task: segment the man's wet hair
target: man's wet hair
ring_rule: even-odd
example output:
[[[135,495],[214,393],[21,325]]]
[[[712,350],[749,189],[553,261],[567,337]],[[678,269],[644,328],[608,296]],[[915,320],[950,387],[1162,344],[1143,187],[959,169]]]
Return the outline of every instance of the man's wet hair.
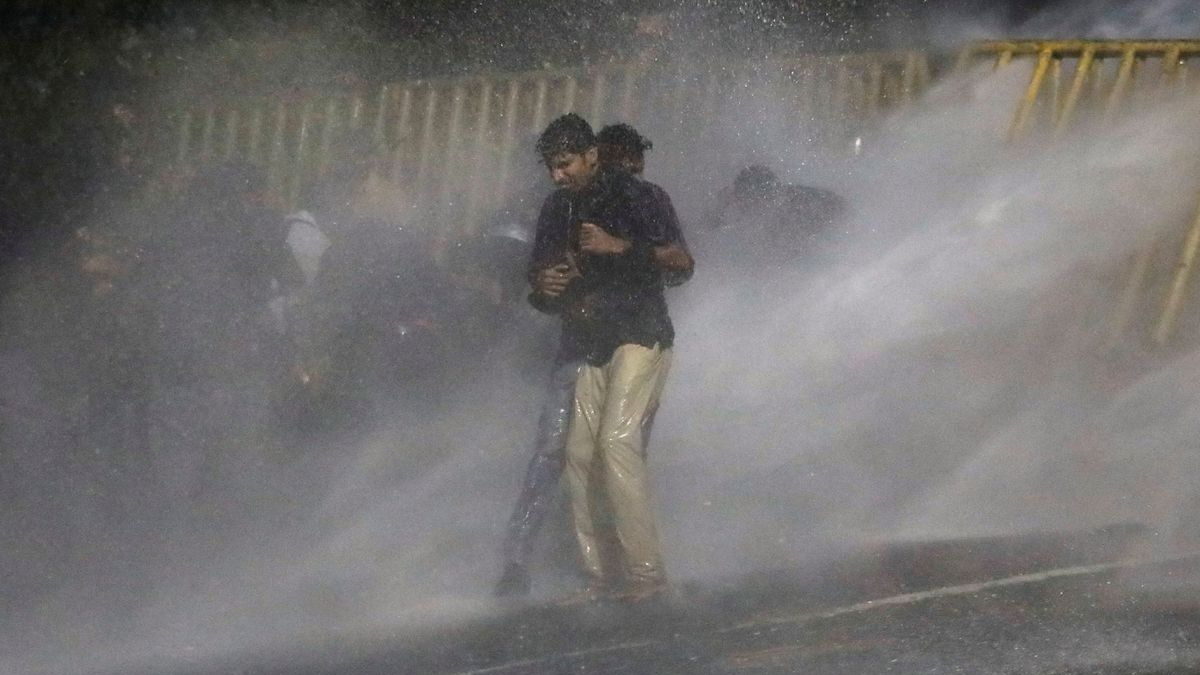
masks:
[[[597,140],[592,128],[585,119],[574,113],[569,113],[561,116],[552,121],[541,135],[536,144],[536,149],[543,159],[549,159],[562,153],[580,154],[597,145]]]
[[[643,136],[629,124],[619,123],[606,126],[600,130],[596,137],[597,143],[600,149],[600,161],[604,163],[618,161],[625,158],[641,158],[647,150],[652,149],[653,145],[651,141]]]

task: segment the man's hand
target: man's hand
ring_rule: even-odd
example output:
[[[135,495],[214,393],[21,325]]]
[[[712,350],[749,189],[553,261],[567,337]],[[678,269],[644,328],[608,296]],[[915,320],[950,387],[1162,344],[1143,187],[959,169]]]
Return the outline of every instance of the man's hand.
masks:
[[[562,294],[571,280],[579,274],[566,262],[555,266],[539,270],[534,283],[535,290],[540,294],[550,298],[555,298]]]
[[[592,223],[582,223],[580,231],[580,250],[586,253],[604,255],[622,254],[630,248],[631,243],[608,233],[597,225]]]
[[[694,260],[687,250],[675,243],[671,243],[653,248],[654,261],[662,271],[670,273],[681,273],[690,275],[694,267]]]

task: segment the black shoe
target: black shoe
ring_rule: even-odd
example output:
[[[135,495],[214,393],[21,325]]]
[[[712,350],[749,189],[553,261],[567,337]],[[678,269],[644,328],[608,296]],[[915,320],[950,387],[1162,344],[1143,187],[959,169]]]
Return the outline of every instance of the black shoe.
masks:
[[[502,575],[496,585],[494,592],[495,597],[503,597],[526,596],[530,591],[531,583],[529,574],[525,566],[514,563],[509,563],[505,567]]]

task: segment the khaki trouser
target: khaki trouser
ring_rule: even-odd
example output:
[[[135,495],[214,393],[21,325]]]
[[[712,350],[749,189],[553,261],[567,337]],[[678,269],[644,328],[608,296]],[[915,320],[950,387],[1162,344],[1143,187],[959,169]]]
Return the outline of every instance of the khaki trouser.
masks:
[[[576,383],[575,404],[567,439],[567,474],[574,523],[585,572],[597,581],[606,582],[596,530],[597,501],[602,490],[611,510],[627,578],[632,582],[661,580],[664,574],[654,517],[650,505],[642,428],[646,414],[655,408],[665,382],[671,359],[671,350],[627,344],[618,348],[609,362],[601,367],[584,365]]]

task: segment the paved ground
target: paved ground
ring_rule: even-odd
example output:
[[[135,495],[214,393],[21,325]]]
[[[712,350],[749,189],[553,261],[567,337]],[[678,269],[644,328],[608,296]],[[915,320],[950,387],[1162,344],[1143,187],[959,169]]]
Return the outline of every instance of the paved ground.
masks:
[[[515,606],[494,617],[379,648],[286,655],[219,665],[191,672],[278,675],[434,673],[734,673],[761,674],[977,673],[1130,674],[1200,673],[1200,554],[1181,553],[1149,562],[1144,557],[1153,534],[1129,526],[1087,533],[897,545],[854,553],[818,569],[773,571],[706,587],[684,586],[673,599],[653,606],[598,605],[583,607]]]

